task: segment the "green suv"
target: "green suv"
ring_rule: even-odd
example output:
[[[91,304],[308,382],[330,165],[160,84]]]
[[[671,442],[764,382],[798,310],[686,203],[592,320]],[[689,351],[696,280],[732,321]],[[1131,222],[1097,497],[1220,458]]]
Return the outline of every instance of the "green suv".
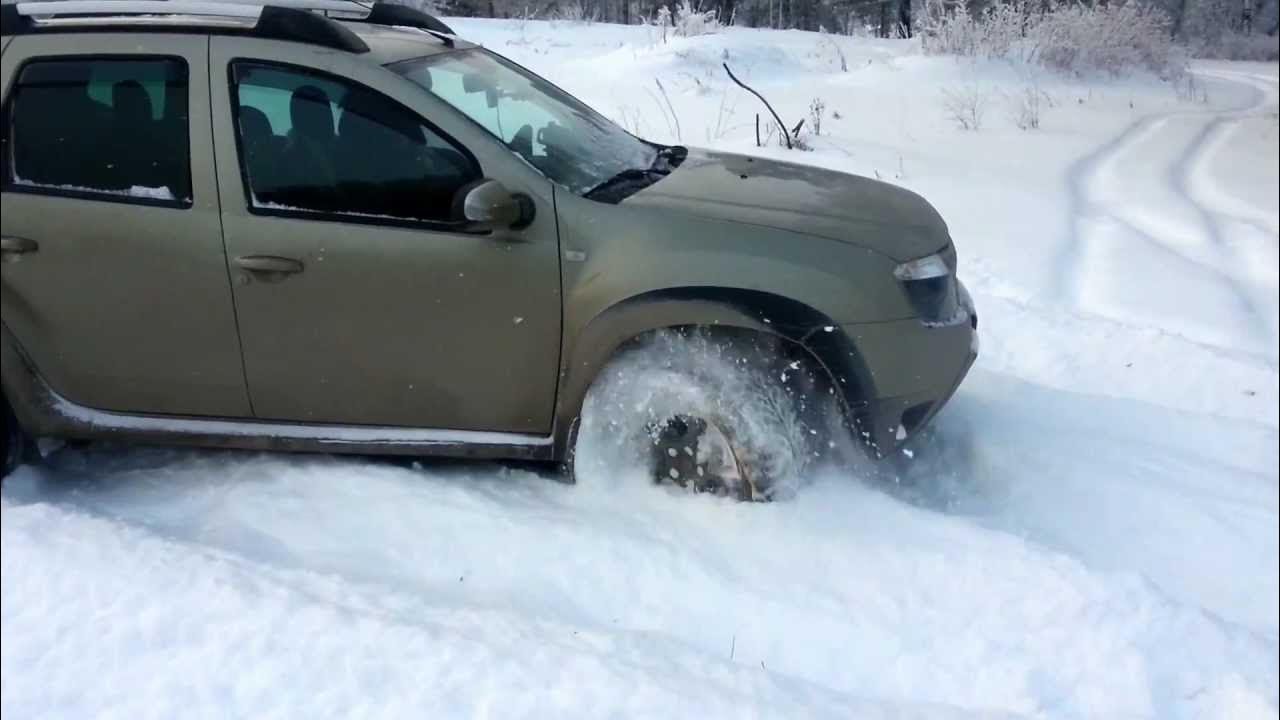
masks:
[[[3,472],[29,456],[33,437],[296,451],[457,456],[572,462],[583,406],[614,359],[669,335],[708,342],[755,386],[782,390],[782,412],[813,437],[843,427],[882,457],[924,425],[955,390],[976,356],[976,315],[955,273],[956,257],[945,223],[922,197],[882,182],[807,166],[643,141],[526,69],[456,36],[436,18],[398,5],[326,1],[271,3],[137,1],[4,4],[0,87],[3,91],[2,244]],[[646,438],[655,477],[747,498],[768,497],[787,469],[760,460],[770,452],[722,398],[613,427]],[[815,417],[827,397],[836,419]],[[690,384],[706,380],[686,361]],[[667,343],[674,356],[692,344]]]

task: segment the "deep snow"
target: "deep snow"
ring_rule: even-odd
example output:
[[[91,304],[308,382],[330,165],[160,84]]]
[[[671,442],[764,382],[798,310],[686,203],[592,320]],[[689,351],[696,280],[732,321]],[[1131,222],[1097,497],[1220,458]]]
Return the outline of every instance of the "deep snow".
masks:
[[[1154,80],[1064,80],[1016,67],[918,56],[908,44],[789,32],[737,30],[662,44],[651,28],[454,19],[455,28],[558,82],[610,116],[652,138],[754,152],[754,100],[728,85],[719,64],[725,60],[794,123],[818,96],[828,105],[814,153],[759,152],[885,178],[922,192],[947,218],[982,319],[983,355],[910,463],[817,471],[793,501],[749,506],[650,487],[636,468],[608,464],[574,487],[520,467],[103,448],[64,451],[8,480],[2,499],[0,709],[6,717],[822,717],[1275,718],[1280,701],[1280,520],[1277,346],[1278,146],[1275,65],[1197,64],[1196,86],[1181,92]],[[981,131],[958,131],[941,108],[941,89],[969,85],[989,98]],[[1014,127],[1010,100],[1033,84],[1051,100],[1036,132]],[[664,118],[654,77],[665,85],[681,127]]]

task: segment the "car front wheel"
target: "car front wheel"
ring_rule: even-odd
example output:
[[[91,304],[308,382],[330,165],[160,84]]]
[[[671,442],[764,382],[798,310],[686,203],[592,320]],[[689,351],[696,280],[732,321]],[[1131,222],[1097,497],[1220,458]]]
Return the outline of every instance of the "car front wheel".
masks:
[[[651,482],[750,501],[767,501],[793,495],[808,468],[824,455],[836,401],[808,360],[779,339],[759,334],[713,332],[698,328],[662,332],[633,344],[610,363],[588,393],[576,442],[574,470],[577,482],[590,482],[624,467],[643,467]]]
[[[0,399],[0,464],[0,480],[6,477],[21,464],[26,452],[26,440],[19,424],[6,402]]]

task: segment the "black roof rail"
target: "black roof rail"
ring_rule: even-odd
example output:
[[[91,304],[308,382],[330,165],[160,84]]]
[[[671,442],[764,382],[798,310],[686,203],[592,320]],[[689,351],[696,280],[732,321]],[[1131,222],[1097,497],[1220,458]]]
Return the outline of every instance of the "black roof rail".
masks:
[[[457,34],[447,25],[434,16],[417,9],[411,7],[390,2],[378,1],[371,6],[369,15],[355,21],[375,24],[412,27],[446,35]]]
[[[198,29],[230,34],[245,34],[263,38],[312,44],[355,53],[368,53],[369,47],[358,35],[340,23],[306,9],[265,4],[260,5],[237,2],[166,0],[55,0],[51,2],[24,2],[0,5],[0,26],[4,35],[21,35],[52,31],[84,32],[89,31],[140,31],[159,32]],[[172,16],[183,20],[172,24],[153,24],[123,25],[106,19],[131,18],[151,18]],[[242,25],[228,25],[227,21],[239,21]]]
[[[255,36],[272,39],[300,42],[329,47],[354,53],[369,53],[369,47],[358,35],[340,23],[318,14],[302,9],[265,5],[253,32]]]

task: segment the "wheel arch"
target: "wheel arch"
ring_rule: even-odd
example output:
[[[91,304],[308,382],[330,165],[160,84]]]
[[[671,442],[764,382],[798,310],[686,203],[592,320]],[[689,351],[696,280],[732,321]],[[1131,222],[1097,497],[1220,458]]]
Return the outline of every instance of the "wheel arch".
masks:
[[[0,322],[0,398],[8,407],[20,425],[29,430],[38,426],[45,417],[45,413],[40,412],[39,394],[35,391],[37,375],[34,368],[14,336],[6,325]]]
[[[694,327],[713,328],[724,332],[766,335],[782,343],[787,352],[809,361],[823,376],[823,380],[836,386],[845,416],[852,421],[857,417],[856,402],[865,398],[870,378],[851,340],[845,337],[831,318],[804,303],[769,292],[728,287],[704,286],[666,288],[635,295],[614,303],[588,320],[563,352],[555,416],[555,456],[562,459],[570,457],[580,414],[587,394],[596,377],[618,353],[658,331]],[[816,335],[822,335],[822,342],[809,342]]]

